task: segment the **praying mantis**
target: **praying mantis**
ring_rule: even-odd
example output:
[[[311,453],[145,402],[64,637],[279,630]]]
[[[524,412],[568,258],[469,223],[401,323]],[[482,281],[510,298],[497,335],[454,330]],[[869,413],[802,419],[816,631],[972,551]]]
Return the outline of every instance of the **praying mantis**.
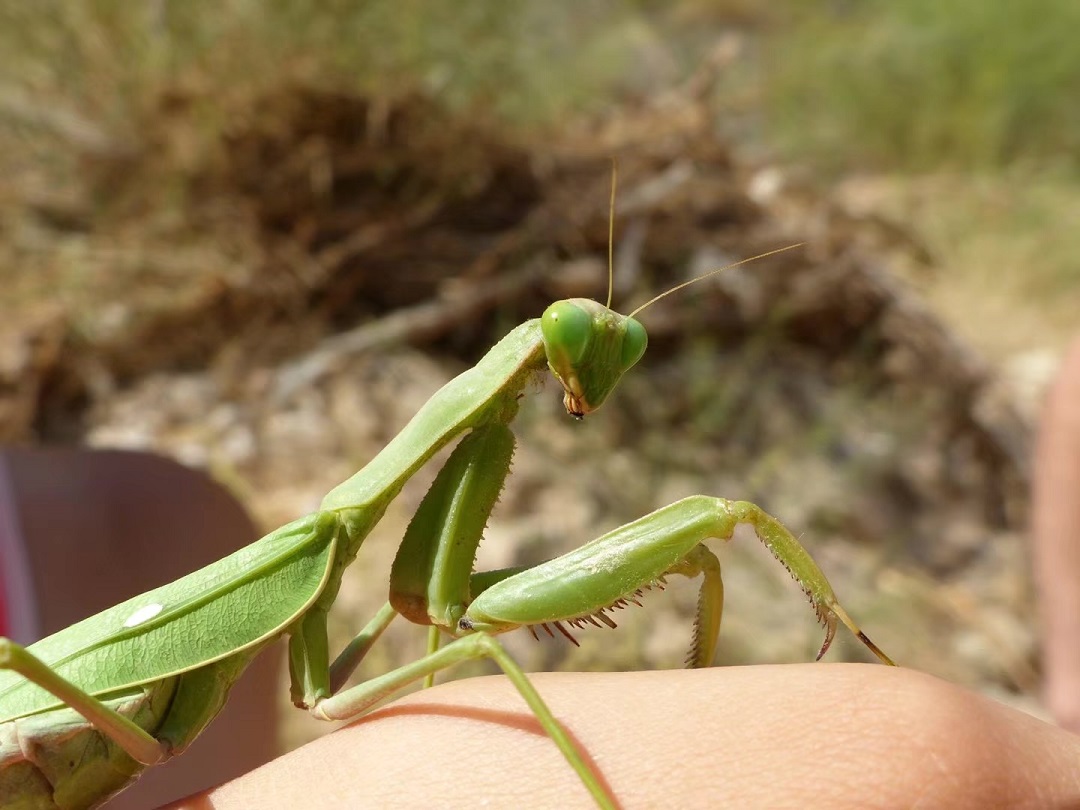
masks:
[[[244,669],[265,647],[287,634],[292,700],[326,721],[352,719],[406,686],[470,659],[491,658],[502,668],[599,807],[614,808],[617,800],[496,636],[518,628],[553,627],[569,637],[568,626],[611,624],[606,611],[636,601],[641,591],[674,575],[702,579],[688,666],[710,666],[720,626],[723,592],[719,562],[703,541],[730,538],[737,524],[748,524],[803,589],[825,630],[821,659],[842,622],[885,664],[893,664],[841,607],[823,572],[783,524],[751,503],[701,495],[677,501],[541,565],[473,573],[476,550],[509,470],[515,440],[510,428],[524,391],[546,366],[561,384],[566,413],[580,420],[597,409],[646,350],[647,332],[635,317],[611,310],[610,239],[608,304],[578,298],[559,301],[500,340],[479,362],[442,387],[365,467],[327,494],[318,509],[210,566],[88,618],[26,648],[0,638],[0,808],[91,808],[128,784],[143,770],[182,752],[216,716]],[[404,484],[440,450],[460,437],[408,526],[390,573],[390,600],[331,663],[326,621],[344,571]],[[429,628],[428,653],[416,661],[350,688],[342,688],[366,653],[397,615]]]

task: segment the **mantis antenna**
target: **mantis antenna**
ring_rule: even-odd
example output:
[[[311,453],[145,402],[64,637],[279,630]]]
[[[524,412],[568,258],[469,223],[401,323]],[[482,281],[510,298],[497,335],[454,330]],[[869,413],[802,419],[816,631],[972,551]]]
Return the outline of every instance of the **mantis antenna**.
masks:
[[[679,284],[656,296],[632,311],[627,317],[633,317],[646,308],[665,297],[690,285],[708,278],[726,270],[760,259],[806,245],[805,241],[769,251],[714,269],[699,276]]]
[[[617,162],[613,156],[612,164],[611,193],[609,207],[609,232],[608,249],[609,281],[607,301],[605,306],[610,309],[612,303],[613,287],[613,244],[614,222],[614,212],[616,195],[617,175]]]
[[[800,242],[753,256],[707,272],[699,276],[681,283],[654,297],[631,312],[627,317],[633,317],[643,310],[665,297],[686,287],[729,269],[766,257],[803,246],[806,242]],[[614,214],[617,186],[617,160],[613,156],[611,160],[612,167],[609,209],[608,268],[609,272],[607,300],[605,306],[610,310],[613,294],[613,254],[614,232]]]

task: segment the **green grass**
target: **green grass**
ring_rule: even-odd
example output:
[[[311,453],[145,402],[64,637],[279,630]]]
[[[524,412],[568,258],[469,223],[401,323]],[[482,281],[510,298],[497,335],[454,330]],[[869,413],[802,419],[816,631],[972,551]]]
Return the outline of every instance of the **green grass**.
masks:
[[[1076,88],[1080,86],[1080,51],[1074,37],[1080,26],[1080,4],[1067,0],[993,3],[982,0],[871,0],[846,5],[818,0],[791,7],[800,13],[768,40],[767,102],[775,135],[791,154],[809,155],[835,169],[862,167],[926,170],[947,166],[968,169],[986,169],[1027,162],[1075,167],[1080,142],[1080,105],[1076,105]]]
[[[841,171],[856,166],[892,169],[987,168],[1023,162],[1074,167],[1080,150],[1080,105],[1071,103],[1080,84],[1080,50],[1073,42],[1080,25],[1080,5],[1070,0],[994,3],[977,0],[865,0],[851,5],[822,0],[788,0],[769,7],[731,0],[686,0],[672,5],[628,0],[589,0],[573,4],[543,4],[520,0],[468,3],[445,0],[299,0],[240,0],[130,3],[125,0],[93,0],[84,3],[0,1],[0,120],[5,116],[4,93],[14,88],[29,92],[41,104],[55,103],[77,111],[112,132],[136,125],[142,111],[169,90],[203,91],[221,105],[297,80],[384,95],[421,86],[452,106],[477,106],[506,122],[532,127],[562,127],[576,114],[605,109],[622,91],[643,89],[685,75],[724,31],[742,32],[751,48],[761,44],[761,74],[735,66],[740,88],[721,83],[727,94],[744,93],[757,82],[768,124],[765,134],[792,154]]]
[[[180,89],[206,92],[223,103],[291,82],[304,81],[375,94],[390,94],[419,87],[440,96],[448,105],[475,105],[507,120],[531,125],[555,123],[568,111],[598,106],[635,58],[634,36],[616,36],[624,25],[634,26],[635,16],[627,4],[594,0],[569,5],[532,3],[525,0],[467,3],[433,0],[303,0],[299,2],[242,0],[131,3],[124,0],[96,0],[84,3],[0,1],[0,88],[29,88],[42,103],[57,102],[76,108],[103,126],[121,129],[162,92]]]

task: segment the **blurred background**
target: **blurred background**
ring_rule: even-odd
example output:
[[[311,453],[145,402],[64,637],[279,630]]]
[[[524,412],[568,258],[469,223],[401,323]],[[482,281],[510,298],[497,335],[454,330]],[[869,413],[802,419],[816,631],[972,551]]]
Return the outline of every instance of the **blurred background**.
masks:
[[[151,450],[212,473],[269,529],[316,508],[322,495],[369,460],[439,386],[476,360],[500,335],[559,296],[605,296],[610,159],[619,161],[614,301],[624,311],[708,268],[801,241],[805,246],[720,275],[646,311],[651,352],[600,412],[579,425],[565,416],[552,383],[522,407],[515,468],[480,551],[481,569],[542,560],[688,493],[751,499],[783,520],[817,558],[849,611],[895,660],[1038,711],[1038,651],[1027,534],[1032,436],[1040,402],[1080,312],[1079,145],[1080,6],[1073,2],[717,0],[456,3],[407,0],[0,2],[0,441]],[[728,594],[718,664],[809,660],[821,635],[798,589],[751,538],[742,535],[720,552]],[[679,667],[689,644],[696,588],[676,582],[620,618],[618,631],[583,630],[579,644],[516,633],[509,645],[527,668],[610,669]],[[340,647],[382,603],[395,546],[434,473],[428,469],[406,488],[350,569],[331,628]],[[367,677],[421,654],[425,632],[400,624],[362,666]],[[326,730],[290,708],[282,686],[283,746]],[[841,631],[829,659],[869,660],[859,644]]]

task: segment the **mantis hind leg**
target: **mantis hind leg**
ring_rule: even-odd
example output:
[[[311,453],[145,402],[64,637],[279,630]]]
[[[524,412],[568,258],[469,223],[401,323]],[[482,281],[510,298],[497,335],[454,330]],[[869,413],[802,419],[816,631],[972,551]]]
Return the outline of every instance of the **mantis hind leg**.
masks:
[[[380,701],[416,681],[465,661],[489,657],[498,664],[516,687],[543,728],[581,779],[600,808],[614,808],[618,806],[609,788],[592,768],[571,736],[555,717],[525,673],[492,635],[485,633],[475,633],[457,639],[418,660],[319,702],[311,710],[312,715],[327,720],[347,720],[361,715]]]
[[[171,754],[164,745],[136,724],[62,677],[23,647],[5,638],[0,638],[0,669],[10,669],[52,694],[65,704],[81,714],[99,731],[113,741],[135,760],[145,765],[156,765],[168,758]]]

